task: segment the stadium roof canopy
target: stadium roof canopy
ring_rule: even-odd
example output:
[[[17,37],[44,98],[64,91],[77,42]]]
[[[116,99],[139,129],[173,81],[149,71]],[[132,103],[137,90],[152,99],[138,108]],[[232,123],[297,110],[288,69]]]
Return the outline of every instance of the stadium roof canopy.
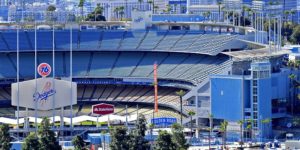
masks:
[[[236,58],[234,59],[247,60],[262,59],[266,58],[275,57],[283,55],[290,53],[288,50],[272,51],[271,52],[269,48],[262,48],[264,49],[250,50],[239,51],[231,52],[222,52],[222,53],[230,56]]]
[[[99,117],[87,116],[86,115],[82,116],[74,117],[72,121],[74,124],[86,121],[101,122],[114,121],[116,120],[125,122],[126,120],[126,116],[111,115],[107,115]],[[18,120],[16,119],[7,118],[3,117],[0,117],[0,123],[15,125],[18,124]],[[132,116],[128,116],[127,119],[129,121],[133,121],[137,119],[137,115],[130,115]],[[71,118],[63,117],[63,121],[66,123],[70,124],[71,122]],[[54,118],[55,122],[57,122],[61,120],[61,117],[59,116],[55,116]],[[35,117],[27,117],[29,118],[29,122],[35,122]],[[25,120],[24,118],[20,118],[19,120],[19,124],[23,124]],[[42,119],[41,118],[37,118],[37,123],[41,123]],[[50,117],[50,123],[54,122],[53,121],[53,117]]]

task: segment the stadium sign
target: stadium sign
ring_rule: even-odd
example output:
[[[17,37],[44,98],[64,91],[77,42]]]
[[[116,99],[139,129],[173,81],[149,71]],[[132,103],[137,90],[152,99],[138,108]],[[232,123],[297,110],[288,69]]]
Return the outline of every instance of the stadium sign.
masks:
[[[12,105],[17,106],[34,109],[41,110],[50,110],[54,108],[59,108],[72,105],[77,103],[77,84],[74,82],[70,83],[69,81],[60,80],[49,78],[37,78],[39,79],[30,80],[12,84]],[[71,103],[71,99],[73,99],[72,101]]]
[[[151,123],[155,125],[156,126],[166,127],[170,126],[175,123],[177,123],[177,119],[176,118],[168,117],[162,117],[160,118],[155,118],[151,119]]]
[[[42,77],[46,77],[50,75],[51,73],[51,66],[49,64],[45,63],[41,63],[37,68],[37,70],[38,74],[42,76]]]
[[[114,113],[114,105],[102,103],[101,104],[93,105],[92,108],[92,113],[95,114],[102,115],[106,115]]]

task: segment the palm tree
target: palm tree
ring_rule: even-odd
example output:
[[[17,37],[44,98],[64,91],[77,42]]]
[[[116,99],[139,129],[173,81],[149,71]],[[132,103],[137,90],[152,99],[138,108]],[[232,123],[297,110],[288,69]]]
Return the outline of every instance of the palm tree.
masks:
[[[240,127],[240,146],[242,149],[243,141],[243,132],[244,120],[240,120],[239,122],[238,120],[238,123]]]
[[[225,119],[221,124],[220,129],[221,132],[223,133],[222,138],[223,149],[226,149],[226,136],[228,123]]]
[[[159,6],[155,5],[153,9],[155,14],[156,12],[157,14],[157,10],[159,9]]]
[[[266,119],[261,120],[261,122],[263,125],[262,131],[263,129],[264,131],[264,126],[269,124],[271,121],[271,119],[270,118],[266,118]],[[268,128],[268,127],[267,126],[267,128]]]
[[[296,13],[295,9],[294,11],[293,9],[290,13],[292,17],[292,22],[294,22],[294,16]]]
[[[269,1],[269,5],[273,5],[274,4],[273,1]]]
[[[153,130],[155,126],[152,122],[150,125],[149,123],[149,127],[151,136],[151,141],[153,137]]]
[[[189,111],[188,114],[189,115],[191,120],[190,121],[190,132],[192,138],[192,124],[193,126],[192,122],[192,118],[195,114],[195,112],[193,111]]]
[[[293,80],[297,77],[295,74],[290,74],[289,77],[292,81]]]
[[[290,11],[286,10],[285,12],[284,10],[285,22],[288,22],[289,14],[290,16]]]
[[[205,18],[209,19],[211,14],[211,12],[209,11],[203,13],[204,18]]]
[[[213,127],[213,115],[211,114],[209,114],[209,150],[210,150],[211,144],[211,134]]]
[[[249,119],[247,120],[247,124],[246,128],[249,134],[250,138],[251,141],[252,139],[252,127],[253,119]]]
[[[298,117],[294,117],[292,121],[292,125],[297,127],[298,126],[300,125],[300,118]]]
[[[245,13],[248,8],[248,7],[244,5],[243,4],[242,9],[243,23],[245,27],[245,22],[246,18],[245,17]]]
[[[169,4],[167,4],[166,7],[166,12],[169,13],[171,12],[171,8]]]
[[[294,61],[290,60],[287,62],[287,66],[292,68],[294,65]]]
[[[182,98],[185,94],[185,91],[181,90],[180,91],[176,91],[176,93],[180,98],[180,116],[181,114],[180,119],[181,125],[184,125],[182,124],[183,118],[183,111]]]
[[[119,9],[120,11],[119,7],[115,7],[114,10],[113,10],[116,15],[116,19],[120,18],[118,17],[119,15]]]
[[[125,7],[124,6],[120,6],[119,8],[119,12],[121,19],[120,18],[121,22],[124,14],[124,11]]]
[[[174,4],[174,12],[176,15],[177,11],[177,4]]]
[[[293,74],[291,74],[287,77],[290,79],[291,87],[290,91],[291,91],[292,96],[291,100],[292,99],[290,106],[292,115],[294,114],[294,97],[296,89],[295,91],[294,87],[295,89],[295,82],[297,81],[295,81],[297,77],[297,75]],[[294,64],[295,67],[297,65],[295,61]]]
[[[217,2],[218,8],[218,22],[220,22],[221,8],[221,6],[222,2],[220,1]]]
[[[139,7],[140,11],[142,10],[142,6],[143,0],[138,0],[139,4],[140,9]]]
[[[101,6],[99,5],[101,4],[97,4],[97,6],[94,11],[93,13],[94,15],[95,21],[100,21],[96,19],[99,17],[98,16],[98,15],[102,15],[104,10],[105,9]]]
[[[150,9],[150,11],[151,9],[154,14],[154,12],[153,8],[152,10],[153,1],[151,0],[147,1],[148,5],[149,3]]]
[[[83,8],[85,1],[86,0],[80,0],[78,6],[79,8],[80,6],[81,12],[81,17],[83,17]]]

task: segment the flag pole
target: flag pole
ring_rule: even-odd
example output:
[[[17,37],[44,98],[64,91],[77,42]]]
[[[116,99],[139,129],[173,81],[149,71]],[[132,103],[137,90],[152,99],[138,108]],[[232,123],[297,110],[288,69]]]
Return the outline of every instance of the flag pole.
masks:
[[[157,64],[155,61],[154,66],[154,99],[155,101],[154,106],[155,104],[154,109],[157,114],[158,110],[158,87],[157,83],[158,85],[157,78]]]

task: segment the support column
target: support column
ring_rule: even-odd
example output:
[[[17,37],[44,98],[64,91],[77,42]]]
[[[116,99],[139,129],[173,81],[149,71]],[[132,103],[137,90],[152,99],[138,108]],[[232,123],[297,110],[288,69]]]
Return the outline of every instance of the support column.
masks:
[[[198,90],[195,90],[195,98],[196,112],[196,119],[195,117],[196,121],[196,126],[195,135],[197,139],[199,136],[199,113],[198,109],[199,103],[198,94]]]

